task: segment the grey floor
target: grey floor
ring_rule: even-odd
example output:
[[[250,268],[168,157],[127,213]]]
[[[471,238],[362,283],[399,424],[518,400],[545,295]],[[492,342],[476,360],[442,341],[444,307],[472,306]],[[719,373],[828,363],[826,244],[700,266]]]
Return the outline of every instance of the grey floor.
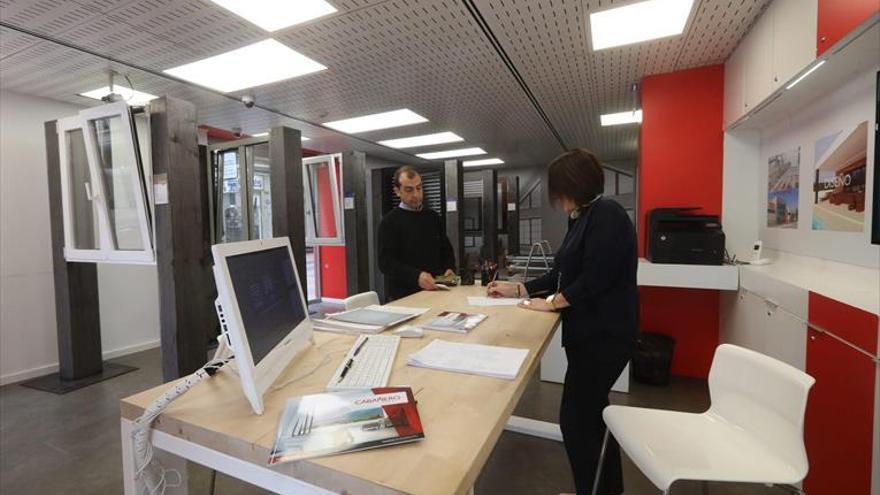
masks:
[[[78,495],[122,493],[122,485],[118,419],[120,399],[160,383],[159,350],[155,349],[124,357],[114,361],[138,367],[137,371],[61,396],[33,390],[13,384],[0,388],[0,494],[37,494],[74,493]],[[476,484],[477,494],[554,494],[573,491],[571,476],[561,443],[504,431]],[[708,393],[705,380],[676,378],[668,387],[655,387],[633,384],[630,394],[611,393],[613,403],[700,412],[708,406]],[[561,393],[561,385],[540,382],[536,378],[531,381],[515,413],[522,416],[555,422]],[[654,494],[659,493],[628,460],[624,459],[626,494]],[[760,486],[712,484],[707,491],[712,495],[783,494],[782,490]],[[221,474],[216,476],[214,494],[262,494],[267,492]],[[193,464],[190,469],[190,494],[210,494],[211,471]],[[671,493],[684,495],[705,493],[697,484],[679,483]]]

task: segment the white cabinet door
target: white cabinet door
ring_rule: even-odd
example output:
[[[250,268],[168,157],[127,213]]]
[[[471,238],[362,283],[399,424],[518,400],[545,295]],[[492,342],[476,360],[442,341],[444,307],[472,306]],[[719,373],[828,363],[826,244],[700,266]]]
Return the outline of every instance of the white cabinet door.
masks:
[[[816,43],[818,0],[775,0],[768,8],[768,13],[772,15],[773,25],[773,91],[789,81],[816,58]]]
[[[744,51],[740,45],[731,55],[725,64],[724,101],[724,116],[725,126],[731,125],[744,115],[745,111],[744,106],[745,101],[744,96],[745,73],[744,70]]]
[[[748,113],[767,97],[772,91],[773,35],[773,28],[772,11],[767,11],[759,19],[756,24],[743,41],[742,45],[745,59],[745,109]]]

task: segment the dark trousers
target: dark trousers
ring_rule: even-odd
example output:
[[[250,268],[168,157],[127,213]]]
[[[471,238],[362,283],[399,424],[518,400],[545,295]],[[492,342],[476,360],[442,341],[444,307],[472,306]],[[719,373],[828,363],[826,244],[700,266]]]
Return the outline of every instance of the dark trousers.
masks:
[[[608,404],[608,395],[612,386],[631,357],[635,341],[598,334],[590,337],[587,341],[565,347],[568,363],[560,411],[560,425],[565,446],[573,474],[578,495],[591,495],[605,429],[602,412]],[[624,490],[619,449],[617,443],[610,436],[598,492],[602,495],[619,495]]]

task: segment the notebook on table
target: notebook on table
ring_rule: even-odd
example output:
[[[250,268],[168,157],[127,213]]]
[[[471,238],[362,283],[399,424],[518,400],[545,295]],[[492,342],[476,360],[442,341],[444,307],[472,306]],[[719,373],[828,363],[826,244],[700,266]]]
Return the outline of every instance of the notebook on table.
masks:
[[[461,333],[466,333],[470,331],[489,316],[481,313],[469,313],[449,311],[444,311],[434,319],[420,326],[424,329],[446,331]]]

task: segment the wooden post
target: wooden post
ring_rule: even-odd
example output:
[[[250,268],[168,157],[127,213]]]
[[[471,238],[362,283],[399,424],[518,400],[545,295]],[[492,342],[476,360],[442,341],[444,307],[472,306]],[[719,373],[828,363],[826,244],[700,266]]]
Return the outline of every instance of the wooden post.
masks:
[[[97,271],[97,265],[93,263],[66,262],[64,255],[64,231],[62,207],[59,147],[56,120],[45,123],[50,210],[50,229],[51,233],[59,364],[59,379],[64,380],[77,380],[101,373],[103,369]]]
[[[167,381],[189,374],[200,368],[207,360],[207,342],[217,325],[213,302],[216,293],[211,272],[210,240],[207,227],[210,218],[207,209],[207,177],[202,163],[199,159],[195,105],[170,97],[162,97],[150,102],[153,174],[166,176],[168,191],[168,202],[155,204],[156,242],[156,254],[158,275],[163,379]]]
[[[343,154],[342,161],[343,208],[344,237],[345,241],[347,292],[349,296],[369,290],[369,251],[367,231],[366,176],[366,155],[362,152],[351,151]]]
[[[271,185],[273,237],[288,236],[296,263],[296,268],[300,278],[301,286],[305,292],[308,283],[306,270],[304,196],[301,134],[299,130],[281,126],[270,129],[269,146],[269,154]]]
[[[458,268],[457,272],[462,272],[466,267],[466,261],[464,257],[464,237],[463,224],[460,217],[464,198],[463,169],[462,160],[446,160],[444,164],[445,180],[445,193],[444,197],[446,234],[452,246]],[[454,209],[450,208],[455,205]]]

